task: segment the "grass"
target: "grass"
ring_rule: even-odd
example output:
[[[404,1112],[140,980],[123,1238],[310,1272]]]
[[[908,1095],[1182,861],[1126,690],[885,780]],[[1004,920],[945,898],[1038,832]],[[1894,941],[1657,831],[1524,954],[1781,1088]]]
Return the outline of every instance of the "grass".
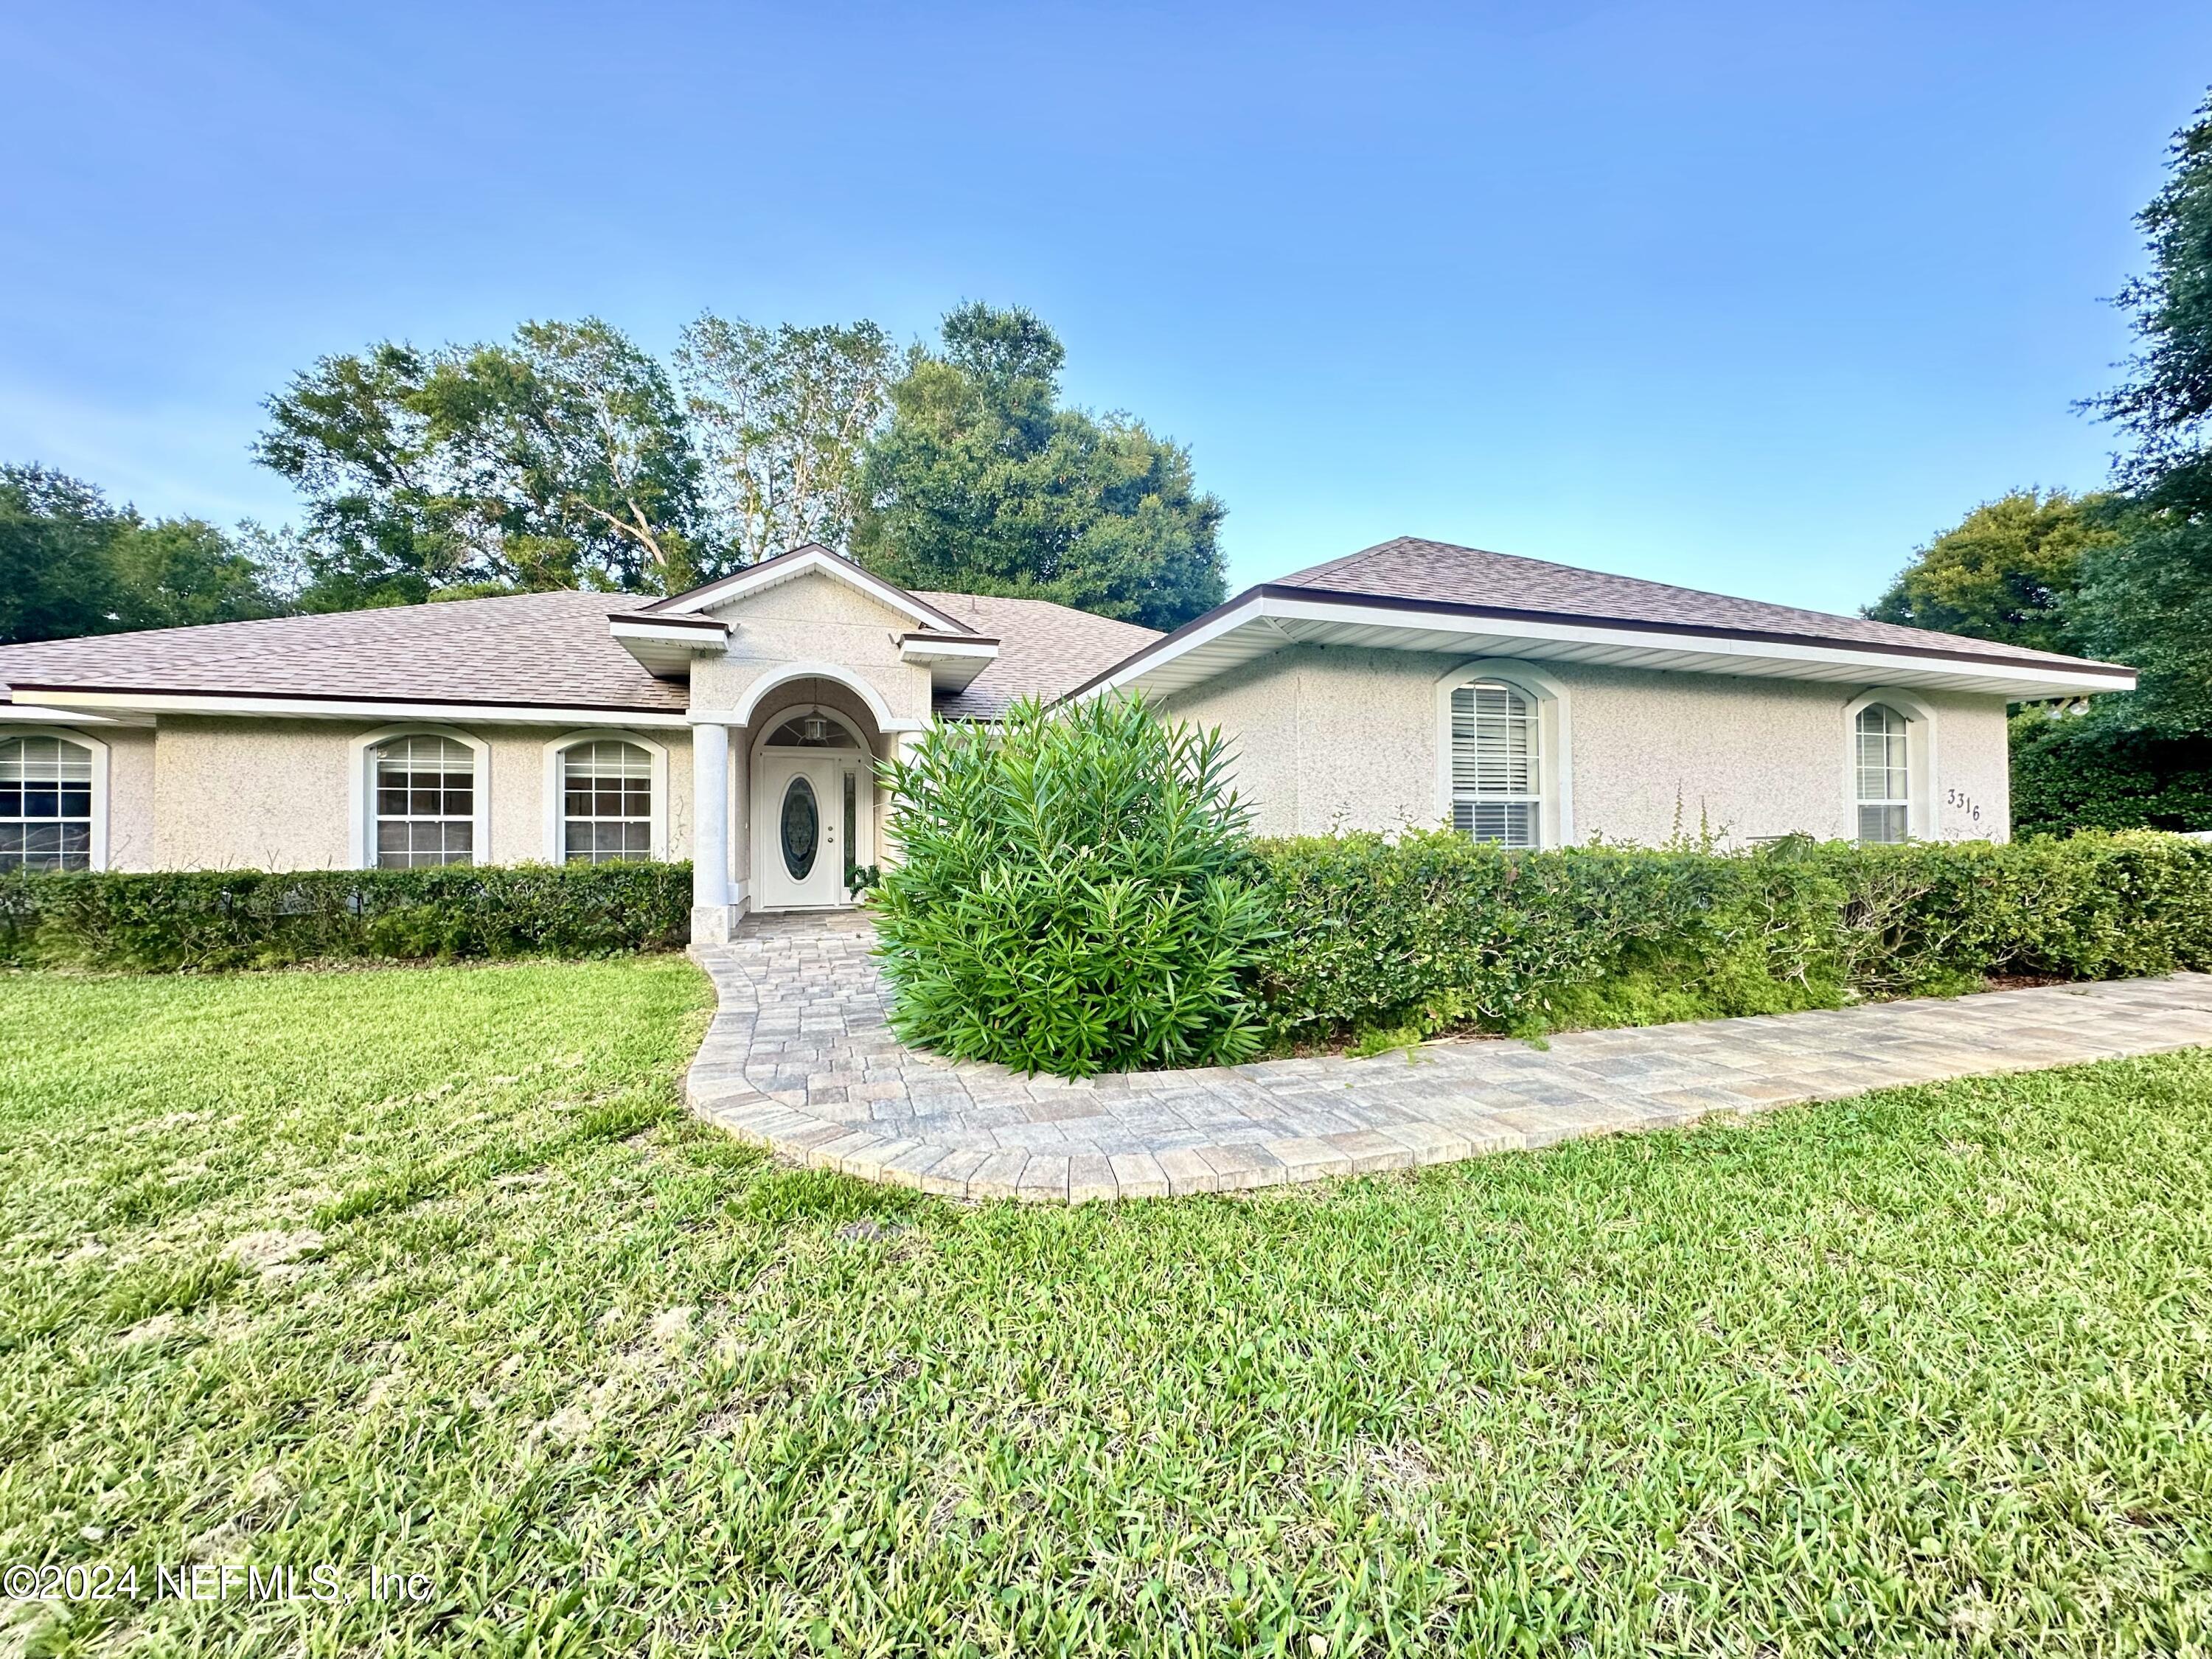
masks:
[[[2199,1053],[1881,1095],[1695,1131],[1629,1137],[1262,1197],[1067,1210],[962,1208],[769,1164],[677,1111],[673,1081],[703,1023],[707,988],[680,960],[198,978],[0,976],[0,1561],[335,1565],[357,1593],[372,1569],[424,1575],[427,1601],[0,1603],[0,1654],[849,1653],[2202,1653],[2212,1634],[2212,1058]]]

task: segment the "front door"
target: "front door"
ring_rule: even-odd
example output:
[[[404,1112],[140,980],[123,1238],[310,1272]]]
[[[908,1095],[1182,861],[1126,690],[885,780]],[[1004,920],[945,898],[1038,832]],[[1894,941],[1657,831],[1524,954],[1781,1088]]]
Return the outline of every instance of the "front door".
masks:
[[[850,902],[844,882],[847,852],[841,837],[845,762],[832,755],[769,752],[761,754],[756,782],[752,843],[760,908],[828,907]]]

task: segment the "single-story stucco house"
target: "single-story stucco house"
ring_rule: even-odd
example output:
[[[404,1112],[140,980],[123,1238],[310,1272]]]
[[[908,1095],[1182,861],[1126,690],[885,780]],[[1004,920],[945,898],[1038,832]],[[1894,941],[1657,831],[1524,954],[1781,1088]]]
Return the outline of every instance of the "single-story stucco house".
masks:
[[[719,939],[746,910],[844,904],[848,870],[879,860],[886,808],[871,769],[936,720],[990,720],[1024,693],[1057,698],[1139,688],[1234,740],[1237,780],[1264,834],[1441,824],[1519,847],[1661,840],[1704,826],[1735,843],[1801,832],[1823,838],[2004,838],[2008,831],[2006,703],[2132,688],[2129,668],[1404,538],[1254,587],[1168,635],[1038,600],[904,591],[821,546],[802,547],[685,593],[653,600],[568,591],[0,647],[0,868],[315,868],[692,857],[697,937]]]

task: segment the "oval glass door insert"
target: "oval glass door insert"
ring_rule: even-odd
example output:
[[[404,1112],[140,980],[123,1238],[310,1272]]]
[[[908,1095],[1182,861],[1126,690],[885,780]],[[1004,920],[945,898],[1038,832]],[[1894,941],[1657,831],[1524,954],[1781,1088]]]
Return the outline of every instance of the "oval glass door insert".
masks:
[[[782,857],[788,874],[795,881],[804,880],[810,874],[816,860],[819,838],[819,815],[816,795],[807,777],[797,775],[787,785],[781,811],[781,836]]]

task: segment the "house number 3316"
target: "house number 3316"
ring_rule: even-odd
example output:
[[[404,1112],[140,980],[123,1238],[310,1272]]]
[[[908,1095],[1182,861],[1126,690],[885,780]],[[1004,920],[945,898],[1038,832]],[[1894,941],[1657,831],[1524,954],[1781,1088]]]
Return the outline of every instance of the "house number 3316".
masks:
[[[1947,789],[1947,805],[1958,810],[1969,817],[1972,822],[1978,823],[1982,816],[1981,809],[1978,804],[1965,793],[1955,788]]]

